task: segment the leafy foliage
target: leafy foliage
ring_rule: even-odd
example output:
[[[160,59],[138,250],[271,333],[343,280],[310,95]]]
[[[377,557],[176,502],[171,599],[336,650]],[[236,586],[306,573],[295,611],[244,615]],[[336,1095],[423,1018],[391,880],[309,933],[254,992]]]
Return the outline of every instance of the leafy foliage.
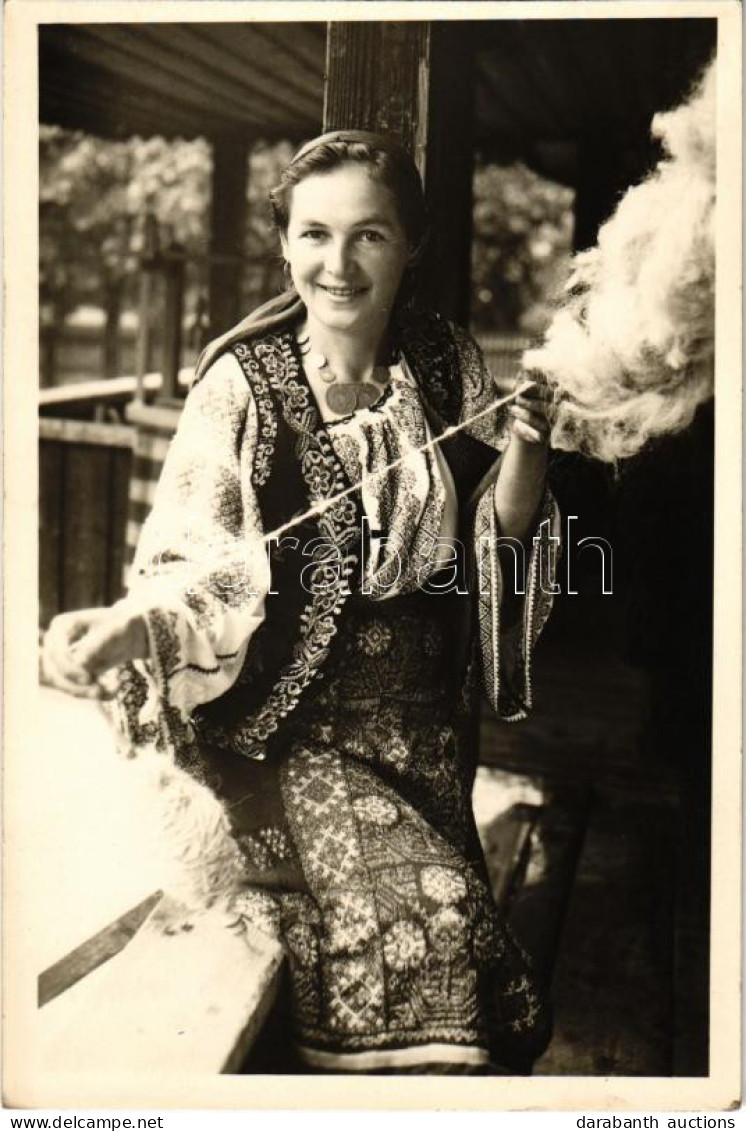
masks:
[[[539,335],[548,322],[553,294],[565,278],[572,238],[572,191],[541,177],[520,163],[509,166],[484,165],[477,167],[474,184],[472,267],[472,321],[478,329]]]
[[[47,321],[58,322],[81,302],[104,306],[108,292],[124,290],[126,300],[133,297],[138,255],[142,248],[146,215],[152,215],[158,222],[163,243],[180,243],[188,253],[198,254],[206,251],[211,162],[208,147],[204,141],[169,143],[159,138],[112,142],[43,125],[40,129],[40,273],[42,309],[46,308]]]

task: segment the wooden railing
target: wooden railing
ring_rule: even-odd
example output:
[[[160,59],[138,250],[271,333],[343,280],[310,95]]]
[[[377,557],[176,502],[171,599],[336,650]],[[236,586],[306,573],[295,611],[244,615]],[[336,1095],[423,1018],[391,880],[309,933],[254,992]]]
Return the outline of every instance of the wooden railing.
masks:
[[[42,419],[40,423],[39,487],[40,507],[40,620],[43,627],[60,611],[111,603],[121,595],[125,547],[125,532],[135,430],[129,426],[62,419]]]

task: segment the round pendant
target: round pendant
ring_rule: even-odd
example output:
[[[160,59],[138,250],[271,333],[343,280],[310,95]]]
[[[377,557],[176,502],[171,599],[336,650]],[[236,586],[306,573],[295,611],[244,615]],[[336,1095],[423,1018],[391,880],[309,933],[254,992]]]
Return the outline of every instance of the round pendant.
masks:
[[[326,402],[330,410],[340,415],[346,415],[355,411],[358,406],[358,398],[355,386],[349,383],[345,384],[335,383],[329,387],[326,393]]]
[[[378,400],[381,395],[381,391],[374,385],[370,383],[364,383],[358,387],[357,394],[357,404],[359,408],[369,408]]]

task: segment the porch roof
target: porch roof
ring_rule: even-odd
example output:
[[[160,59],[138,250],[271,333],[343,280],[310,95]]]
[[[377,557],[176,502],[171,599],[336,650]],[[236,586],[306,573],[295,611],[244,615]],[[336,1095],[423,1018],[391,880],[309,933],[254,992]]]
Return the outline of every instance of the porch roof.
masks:
[[[40,120],[109,137],[164,135],[174,137],[241,135],[251,138],[304,138],[319,130],[323,116],[326,24],[322,22],[249,22],[236,23],[58,24],[40,28]],[[501,20],[472,22],[475,52],[475,143],[480,151],[497,158],[522,157],[561,179],[572,179],[573,152],[584,138],[644,137],[653,112],[677,102],[715,47],[716,21],[705,19],[629,19]]]

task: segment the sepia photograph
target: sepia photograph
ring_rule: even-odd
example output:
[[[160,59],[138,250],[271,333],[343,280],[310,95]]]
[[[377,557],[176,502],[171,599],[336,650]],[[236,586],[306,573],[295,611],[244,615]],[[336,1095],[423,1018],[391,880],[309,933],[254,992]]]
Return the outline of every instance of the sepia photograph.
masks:
[[[6,373],[4,1099],[6,1106],[377,1107],[723,1109],[740,1102],[740,748],[741,696],[740,17],[737,3],[491,4],[12,3],[6,4]]]

